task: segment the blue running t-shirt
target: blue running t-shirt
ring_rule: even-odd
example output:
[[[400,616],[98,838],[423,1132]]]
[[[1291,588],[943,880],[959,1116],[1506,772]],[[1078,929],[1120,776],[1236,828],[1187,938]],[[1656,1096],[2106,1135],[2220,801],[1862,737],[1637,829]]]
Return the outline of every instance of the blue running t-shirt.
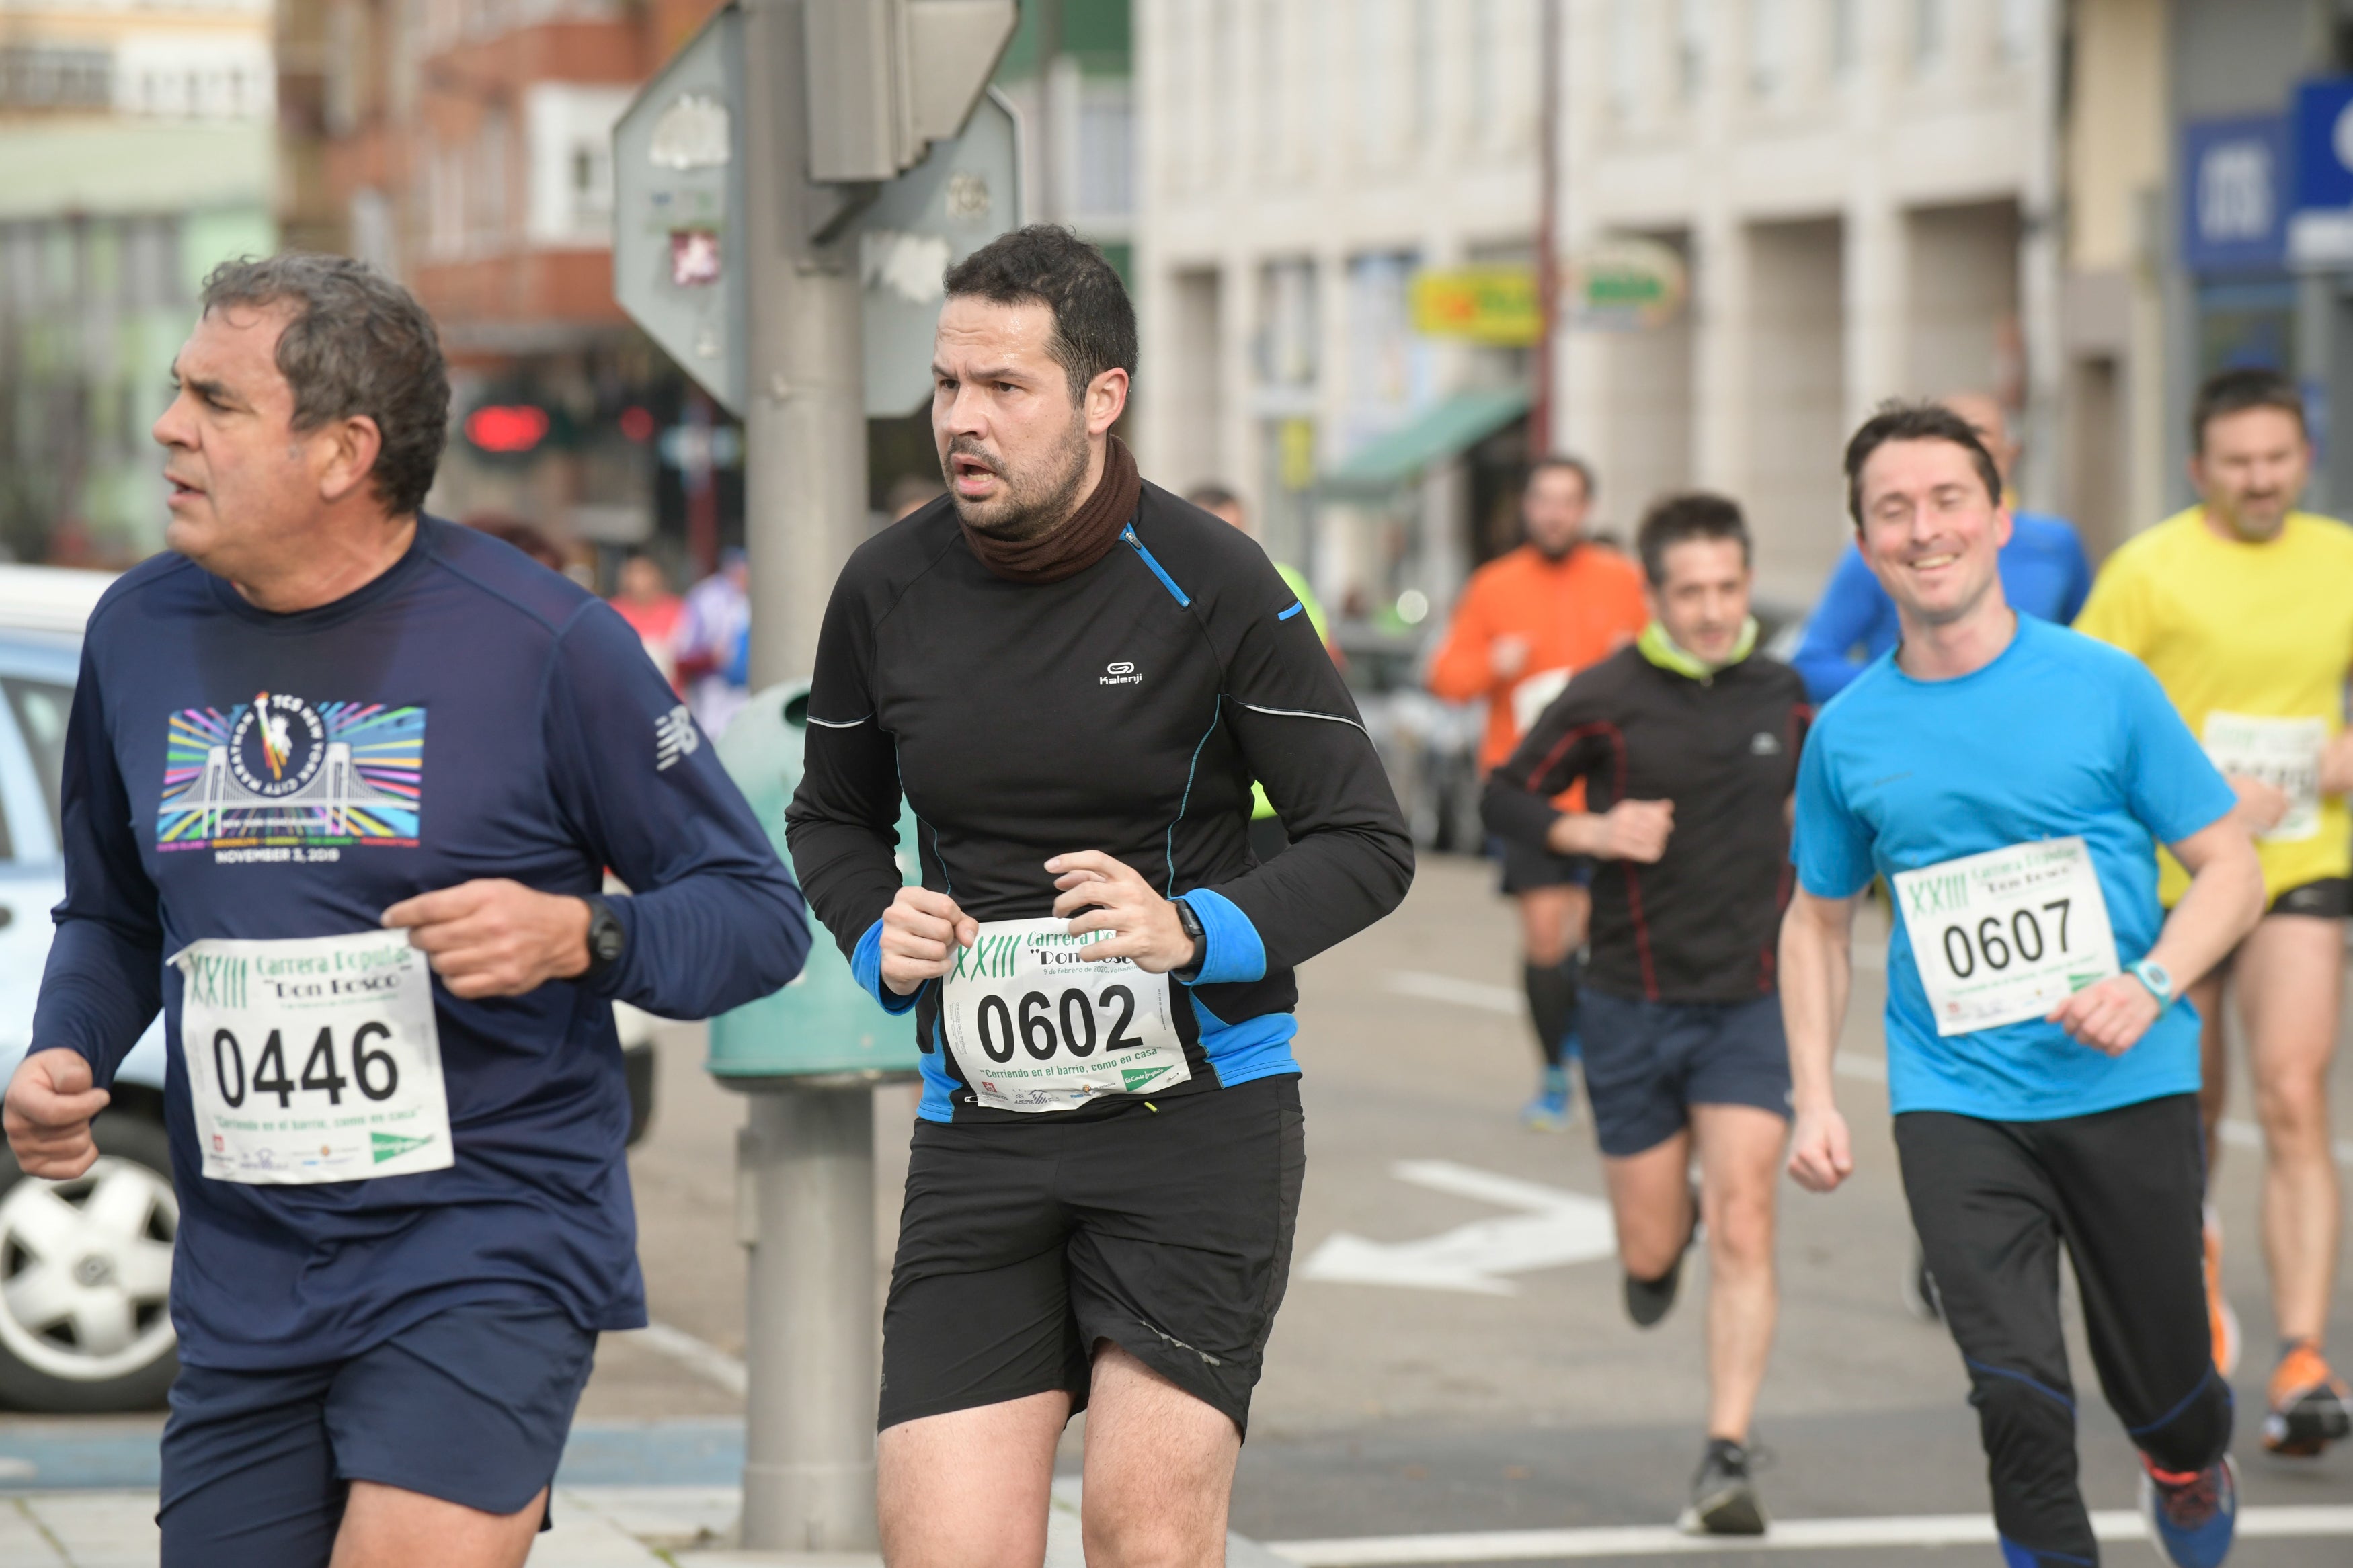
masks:
[[[802,898],[737,789],[618,614],[577,586],[490,536],[427,517],[401,561],[344,598],[302,613],[268,614],[191,561],[167,553],[142,563],[108,590],[90,622],[63,761],[65,898],[34,1022],[32,1047],[78,1050],[103,1086],[161,1007],[166,1015],[166,1118],[181,1211],[170,1297],[183,1361],[235,1371],[314,1365],[359,1354],[448,1306],[496,1301],[554,1303],[588,1331],[646,1322],[624,1143],[630,1110],[611,1001],[676,1017],[702,1017],[775,991],[799,971],[810,937]],[[246,1184],[205,1174],[180,1034],[185,983],[167,959],[203,938],[280,940],[371,931],[392,903],[477,879],[510,879],[550,894],[594,895],[608,867],[636,891],[611,900],[628,938],[621,957],[602,975],[551,981],[522,995],[469,1000],[432,990],[455,1163],[440,1170],[313,1184]],[[264,1085],[253,1084],[300,1113],[324,1115],[343,1079]]]
[[[1850,898],[1873,879],[2010,846],[2073,836],[2084,838],[2105,901],[2120,964],[2142,959],[2161,930],[2154,844],[2179,842],[2231,812],[2236,800],[2152,676],[2128,654],[2024,615],[2010,645],[1987,667],[1956,680],[1915,681],[1883,656],[1820,712],[1800,759],[1792,858],[1805,890],[1822,899]],[[1947,1111],[1999,1121],[2038,1121],[2081,1115],[2200,1088],[2199,1017],[2186,1001],[2168,1009],[2128,1052],[2112,1059],[2039,1019],[1940,1037],[1899,914],[1889,942],[1885,1023],[1893,1110]]]

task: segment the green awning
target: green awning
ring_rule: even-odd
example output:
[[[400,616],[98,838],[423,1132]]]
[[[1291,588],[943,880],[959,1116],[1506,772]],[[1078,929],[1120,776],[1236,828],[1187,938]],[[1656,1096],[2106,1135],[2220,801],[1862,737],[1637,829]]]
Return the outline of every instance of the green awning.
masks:
[[[1317,481],[1318,491],[1328,496],[1373,498],[1396,490],[1436,463],[1447,460],[1526,415],[1532,397],[1525,387],[1461,392],[1446,398],[1404,426],[1372,441]]]

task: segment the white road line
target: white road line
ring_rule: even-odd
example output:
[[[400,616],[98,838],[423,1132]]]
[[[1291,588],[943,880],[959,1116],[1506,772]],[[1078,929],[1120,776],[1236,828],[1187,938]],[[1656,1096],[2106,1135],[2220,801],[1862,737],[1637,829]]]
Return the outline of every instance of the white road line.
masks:
[[[1696,1555],[1739,1552],[1797,1552],[1992,1543],[1998,1539],[1989,1515],[1965,1514],[1781,1521],[1762,1538],[1693,1537],[1668,1526],[1632,1526],[1314,1540],[1264,1542],[1265,1549],[1306,1568],[1367,1568],[1445,1563],[1500,1562],[1644,1555]],[[2243,1508],[2237,1534],[2243,1538],[2353,1537],[2353,1506]],[[2136,1510],[2103,1510],[2091,1516],[2095,1535],[2105,1542],[2147,1540],[2144,1525]]]
[[[1407,970],[1391,973],[1387,984],[1392,993],[1428,1000],[1442,1002],[1515,1016],[1523,1015],[1526,1005],[1522,993],[1507,986],[1488,984],[1428,972]]]
[[[744,1362],[676,1327],[656,1321],[644,1329],[626,1331],[629,1340],[677,1362],[703,1379],[740,1397],[747,1392],[747,1373]]]

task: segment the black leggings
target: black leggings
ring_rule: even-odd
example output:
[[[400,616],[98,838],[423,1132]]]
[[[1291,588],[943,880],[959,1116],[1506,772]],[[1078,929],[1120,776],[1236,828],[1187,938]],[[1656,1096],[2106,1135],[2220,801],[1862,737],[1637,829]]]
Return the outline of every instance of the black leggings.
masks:
[[[2085,1116],[2045,1121],[2000,1122],[1935,1111],[1897,1115],[1895,1135],[1910,1210],[1951,1331],[1962,1353],[1980,1421],[1996,1521],[2011,1563],[2096,1563],[2098,1552],[2077,1484],[2073,1394],[2062,1329],[2058,1288],[2060,1246],[2064,1245],[2078,1280],[2092,1355],[2104,1393],[2138,1447],[2161,1469],[2201,1471],[2225,1453],[2232,1423],[2230,1389],[2214,1373],[2203,1285],[2200,1216],[2205,1173],[2196,1098],[2185,1093]]]

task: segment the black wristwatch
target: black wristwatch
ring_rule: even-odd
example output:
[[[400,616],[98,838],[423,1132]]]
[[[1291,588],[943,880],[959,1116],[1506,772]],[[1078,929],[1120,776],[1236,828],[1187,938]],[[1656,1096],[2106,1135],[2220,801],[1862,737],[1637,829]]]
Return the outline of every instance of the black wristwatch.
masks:
[[[592,980],[600,977],[619,960],[626,943],[626,930],[607,900],[601,897],[590,896],[584,900],[591,912],[586,939],[589,963],[582,977]]]
[[[1192,952],[1186,963],[1175,972],[1175,976],[1181,983],[1189,983],[1197,977],[1206,958],[1206,934],[1197,914],[1187,901],[1180,898],[1173,901],[1183,933],[1192,943]]]

